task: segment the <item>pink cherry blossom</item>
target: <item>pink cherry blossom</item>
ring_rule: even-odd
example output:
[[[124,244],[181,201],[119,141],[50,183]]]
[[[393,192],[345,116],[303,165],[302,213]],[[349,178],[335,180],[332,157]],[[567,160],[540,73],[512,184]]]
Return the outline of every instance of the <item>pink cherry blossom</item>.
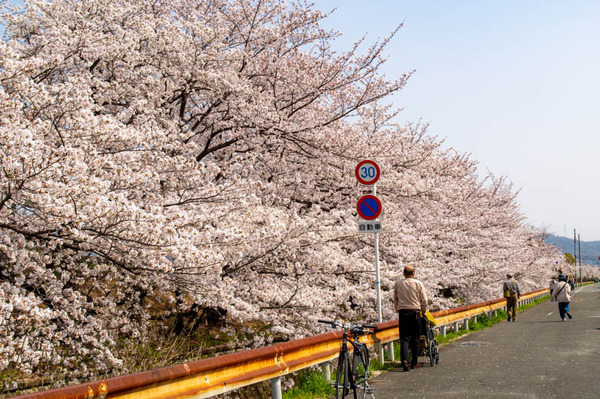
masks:
[[[383,203],[381,245],[382,289],[385,320],[394,318],[390,293],[405,264],[413,264],[429,292],[432,308],[445,308],[497,298],[505,272],[515,272],[524,291],[546,287],[555,261],[563,262],[562,253],[542,242],[543,233],[525,225],[513,186],[503,177],[478,178],[476,160],[448,149],[422,125],[400,126],[393,121],[398,110],[383,101],[404,87],[411,73],[390,81],[378,72],[390,37],[365,49],[362,43],[342,54],[331,48],[338,33],[323,30],[318,23],[328,16],[304,2],[237,0],[194,1],[31,0],[18,12],[4,5],[0,11],[8,33],[0,46],[0,370],[16,368],[26,373],[43,372],[48,363],[79,377],[112,372],[124,373],[117,343],[122,335],[142,340],[153,321],[192,315],[208,309],[224,322],[225,332],[236,322],[257,321],[278,335],[291,339],[317,333],[316,318],[323,317],[376,321],[372,236],[358,234],[356,200],[371,190],[355,181],[354,168],[361,159],[373,159],[382,167],[377,192]],[[254,346],[268,343],[271,335],[256,335]]]

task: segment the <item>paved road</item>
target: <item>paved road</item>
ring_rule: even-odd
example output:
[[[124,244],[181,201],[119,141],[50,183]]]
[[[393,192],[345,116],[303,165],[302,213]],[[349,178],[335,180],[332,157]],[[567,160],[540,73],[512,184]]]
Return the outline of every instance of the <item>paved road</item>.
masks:
[[[516,322],[502,322],[492,327],[457,340],[440,349],[440,363],[434,367],[424,363],[422,367],[405,373],[399,368],[380,375],[372,379],[376,399],[409,398],[459,398],[463,399],[480,398],[600,398],[600,285],[583,287],[575,294],[570,307],[574,319],[563,323],[559,317],[557,304],[547,301],[519,314]]]

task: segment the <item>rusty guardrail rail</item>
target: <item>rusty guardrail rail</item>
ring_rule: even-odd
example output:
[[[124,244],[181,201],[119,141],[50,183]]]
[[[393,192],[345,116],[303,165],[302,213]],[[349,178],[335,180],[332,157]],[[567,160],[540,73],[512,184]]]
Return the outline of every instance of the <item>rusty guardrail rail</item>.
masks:
[[[42,399],[143,398],[147,399],[182,398],[206,398],[270,379],[273,398],[281,398],[281,377],[298,370],[321,364],[328,373],[328,365],[331,360],[337,358],[342,337],[342,331],[337,331],[266,347],[186,363],[164,368],[61,388],[18,396],[21,399]],[[504,298],[492,301],[432,313],[437,322],[437,326],[445,336],[447,326],[454,325],[455,330],[462,321],[468,328],[468,321],[484,313],[491,317],[491,313],[506,306]],[[397,319],[378,324],[378,331],[360,339],[370,346],[392,342],[399,339]],[[522,295],[519,301],[520,306],[548,293],[547,288]]]
[[[455,332],[458,331],[460,323],[464,323],[464,327],[468,329],[468,322],[484,313],[490,318],[492,314],[501,309],[506,310],[506,299],[502,298],[491,301],[452,309],[433,313],[437,323],[436,329],[440,330],[442,335],[446,337],[447,327],[452,325]],[[518,301],[518,306],[529,304],[539,297],[549,294],[549,288],[522,294]]]

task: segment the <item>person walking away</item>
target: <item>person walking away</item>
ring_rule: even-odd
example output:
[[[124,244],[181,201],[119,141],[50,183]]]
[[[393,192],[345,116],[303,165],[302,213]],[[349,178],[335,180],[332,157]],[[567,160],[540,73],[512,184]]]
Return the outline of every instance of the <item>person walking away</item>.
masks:
[[[563,275],[561,275],[551,298],[551,301],[555,301],[558,302],[559,312],[562,321],[566,321],[566,316],[570,319],[572,319],[572,314],[571,316],[569,306],[572,298],[571,293],[571,288],[567,281],[567,278]]]
[[[554,289],[557,283],[556,279],[553,276],[550,283],[550,294],[551,298],[554,291]]]
[[[570,277],[568,283],[570,286],[571,290],[574,290],[575,286],[575,282],[573,277]]]
[[[399,317],[399,333],[401,344],[401,358],[402,366],[404,371],[409,371],[409,348],[412,352],[412,357],[410,363],[410,368],[418,367],[418,357],[419,339],[421,328],[421,313],[425,316],[427,309],[427,297],[423,283],[415,278],[415,267],[408,265],[404,267],[403,274],[404,278],[397,280],[394,287],[394,305]]]
[[[507,280],[504,282],[503,287],[504,296],[507,301],[507,315],[508,313],[507,321],[511,322],[511,312],[512,314],[512,322],[516,321],[518,300],[521,294],[519,284],[514,278],[513,273],[507,273],[506,276]]]

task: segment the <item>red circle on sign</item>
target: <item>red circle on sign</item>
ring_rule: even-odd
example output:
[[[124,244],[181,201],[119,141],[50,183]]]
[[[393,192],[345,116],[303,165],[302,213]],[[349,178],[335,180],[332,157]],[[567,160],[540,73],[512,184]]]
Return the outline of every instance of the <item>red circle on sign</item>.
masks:
[[[380,169],[376,162],[369,160],[363,160],[356,166],[355,171],[355,175],[359,182],[365,185],[371,185],[376,183],[380,176]]]
[[[357,207],[357,211],[361,218],[367,220],[371,220],[376,219],[380,215],[382,210],[382,206],[380,200],[376,197],[372,195],[365,195],[358,200]]]

